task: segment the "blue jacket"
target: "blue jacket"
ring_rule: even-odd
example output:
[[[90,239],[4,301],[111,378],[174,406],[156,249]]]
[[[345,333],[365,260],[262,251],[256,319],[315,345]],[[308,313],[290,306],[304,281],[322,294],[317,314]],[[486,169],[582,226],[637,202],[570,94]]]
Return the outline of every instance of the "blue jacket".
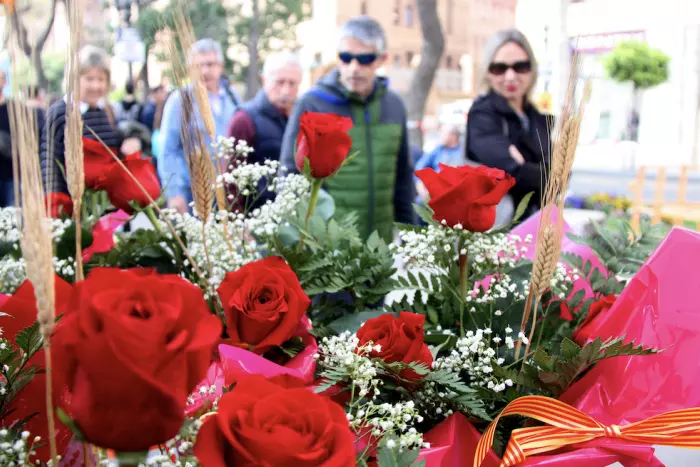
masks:
[[[182,99],[181,92],[174,92],[168,99],[164,108],[161,126],[163,145],[158,160],[158,171],[165,188],[165,193],[167,200],[180,195],[189,203],[192,201],[190,178],[180,133],[182,122]],[[228,124],[238,108],[238,101],[234,102],[222,81],[217,95],[209,94],[209,100],[214,117],[217,137],[226,137]],[[215,149],[211,146],[212,142],[206,133],[202,119],[196,107],[196,100],[194,103],[195,117],[189,124],[191,132],[200,131],[205,137],[205,141],[214,155]],[[186,90],[191,91],[191,85]]]
[[[443,145],[439,145],[432,151],[428,153],[424,153],[417,162],[416,165],[415,170],[419,170],[425,168],[432,168],[437,171],[439,171],[439,163],[441,163],[452,166],[459,166],[464,164],[464,149],[460,146],[453,148],[448,148]]]

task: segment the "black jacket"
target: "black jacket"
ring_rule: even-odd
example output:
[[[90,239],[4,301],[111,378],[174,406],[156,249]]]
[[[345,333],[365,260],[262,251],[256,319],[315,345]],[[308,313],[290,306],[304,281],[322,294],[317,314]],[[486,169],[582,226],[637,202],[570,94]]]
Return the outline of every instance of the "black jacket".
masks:
[[[552,117],[541,114],[532,104],[527,102],[524,110],[529,122],[529,129],[524,128],[522,120],[502,96],[492,91],[475,100],[468,114],[466,155],[468,159],[495,168],[500,168],[516,178],[516,185],[509,191],[516,205],[528,192],[536,192],[530,204],[532,208],[539,207],[542,194],[542,189],[545,185],[549,170],[550,152],[550,137],[553,121]],[[512,144],[519,150],[526,162],[521,166],[510,157],[508,148]]]
[[[68,193],[67,183],[64,175],[65,169],[65,138],[66,116],[66,101],[62,99],[49,108],[41,135],[40,156],[43,179],[46,191]],[[90,130],[91,129],[98,135],[107,146],[119,148],[123,138],[117,129],[112,126],[106,112],[99,108],[89,109],[83,113],[83,136],[92,139],[96,139]],[[50,161],[55,161],[52,169],[49,175]]]

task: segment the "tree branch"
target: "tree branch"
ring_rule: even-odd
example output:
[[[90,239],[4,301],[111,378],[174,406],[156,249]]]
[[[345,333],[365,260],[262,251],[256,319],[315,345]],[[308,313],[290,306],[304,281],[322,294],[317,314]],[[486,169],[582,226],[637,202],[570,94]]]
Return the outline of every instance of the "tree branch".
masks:
[[[410,87],[411,91],[407,100],[407,108],[409,120],[418,122],[422,120],[427,100],[440,64],[440,61],[445,49],[445,40],[437,9],[437,0],[416,0],[417,7],[423,39],[423,43],[420,63],[413,76]],[[420,131],[411,131],[411,139],[413,144],[420,144]]]
[[[43,31],[39,35],[35,46],[37,53],[41,53],[50,33],[55,20],[57,4],[58,0],[51,0],[51,4],[48,21]]]

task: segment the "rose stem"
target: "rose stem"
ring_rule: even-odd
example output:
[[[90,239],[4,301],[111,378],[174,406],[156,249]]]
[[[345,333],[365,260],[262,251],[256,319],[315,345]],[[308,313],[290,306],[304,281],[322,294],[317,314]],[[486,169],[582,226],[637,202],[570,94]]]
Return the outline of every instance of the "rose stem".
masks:
[[[461,299],[460,306],[460,335],[463,339],[465,332],[464,313],[466,307],[465,303],[468,291],[469,268],[468,263],[468,254],[464,245],[463,239],[461,237],[458,243],[459,253],[459,287]],[[466,250],[464,254],[462,254],[462,250]]]
[[[304,232],[301,232],[300,239],[297,249],[300,254],[303,250],[304,242],[304,238],[305,232],[308,232],[308,226],[310,218],[313,216],[318,200],[319,194],[322,184],[322,179],[314,179],[312,183],[311,192],[304,225]]]

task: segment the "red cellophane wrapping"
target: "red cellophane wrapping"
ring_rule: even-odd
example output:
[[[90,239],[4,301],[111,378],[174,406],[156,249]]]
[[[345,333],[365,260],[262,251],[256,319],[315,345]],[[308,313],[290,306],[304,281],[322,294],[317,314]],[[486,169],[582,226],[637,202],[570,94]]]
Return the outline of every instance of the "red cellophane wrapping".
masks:
[[[700,406],[700,360],[697,355],[700,347],[700,275],[697,268],[700,263],[700,234],[676,228],[667,237],[630,282],[608,313],[598,315],[591,323],[589,339],[625,336],[625,341],[662,349],[661,353],[645,356],[619,357],[608,359],[598,364],[562,396],[561,400],[577,408],[603,424],[625,425],[670,411]],[[614,439],[600,439],[529,458],[522,466],[561,467],[604,467],[618,462],[626,467],[664,466],[655,456],[653,447]],[[421,458],[426,459],[428,467],[452,467],[471,466],[479,434],[462,415],[456,413],[425,435],[432,448],[423,450]],[[486,467],[498,466],[498,458],[491,452],[482,465]]]

